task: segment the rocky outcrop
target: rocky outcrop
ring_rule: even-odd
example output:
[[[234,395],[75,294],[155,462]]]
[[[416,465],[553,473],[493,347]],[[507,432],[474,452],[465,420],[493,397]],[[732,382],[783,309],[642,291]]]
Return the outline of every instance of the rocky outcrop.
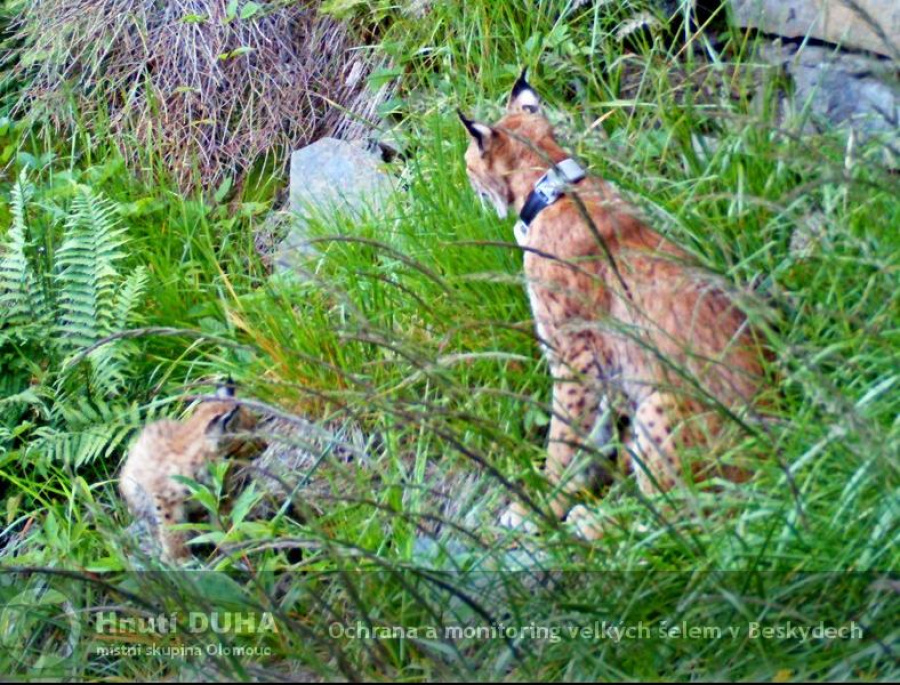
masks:
[[[357,482],[356,473],[368,470],[371,442],[358,426],[350,422],[332,425],[321,424],[292,416],[290,420],[276,419],[263,422],[254,433],[268,444],[264,451],[238,475],[235,488],[239,490],[252,481],[264,497],[253,513],[254,518],[268,518],[284,507],[302,518],[309,512],[319,513],[332,507],[342,497],[351,497],[347,486]]]
[[[760,53],[765,61],[782,66],[791,77],[794,85],[793,100],[795,111],[809,110],[813,124],[821,128],[833,125],[849,125],[866,134],[897,134],[900,118],[900,82],[897,78],[897,65],[892,62],[862,55],[844,53],[836,48],[810,45],[802,46],[775,42],[764,45]]]
[[[900,3],[895,0],[728,0],[730,15],[739,27],[756,29],[764,34],[758,55],[764,62],[783,69],[794,85],[782,100],[782,118],[801,117],[808,132],[853,129],[862,141],[875,139],[882,143],[887,165],[897,167],[897,151],[900,147],[900,21]]]
[[[900,3],[895,0],[730,0],[734,19],[739,26],[755,28],[767,33],[792,38],[813,38],[849,48],[869,51],[893,58],[900,58]]]

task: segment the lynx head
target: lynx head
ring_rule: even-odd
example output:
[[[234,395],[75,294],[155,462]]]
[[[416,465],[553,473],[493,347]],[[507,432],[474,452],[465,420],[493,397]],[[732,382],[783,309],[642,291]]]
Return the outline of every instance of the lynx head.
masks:
[[[514,198],[510,177],[517,172],[534,168],[545,169],[563,155],[554,139],[552,127],[543,114],[540,98],[526,79],[526,70],[523,70],[513,87],[507,103],[506,113],[495,125],[491,126],[470,120],[460,110],[458,114],[470,137],[470,143],[465,155],[467,173],[474,190],[483,199],[492,203],[501,218],[505,217]]]
[[[232,427],[239,415],[240,407],[233,399],[235,395],[235,388],[234,383],[230,378],[226,383],[218,387],[215,394],[218,399],[214,401],[201,402],[195,410],[188,422],[197,430],[203,433],[207,439],[217,444]]]

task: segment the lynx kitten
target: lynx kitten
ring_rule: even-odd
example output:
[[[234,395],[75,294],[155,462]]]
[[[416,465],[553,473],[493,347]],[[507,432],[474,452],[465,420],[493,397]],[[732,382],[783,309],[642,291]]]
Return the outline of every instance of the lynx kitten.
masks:
[[[226,434],[239,412],[239,405],[232,400],[234,393],[233,385],[229,384],[218,388],[216,395],[220,400],[201,403],[189,418],[183,422],[160,420],[146,426],[133,444],[121,472],[119,488],[132,514],[148,523],[161,547],[163,560],[170,562],[182,561],[190,557],[182,532],[171,530],[169,526],[185,522],[185,506],[189,489],[172,476],[184,476],[201,482],[206,476],[209,462],[219,457],[224,450]]]

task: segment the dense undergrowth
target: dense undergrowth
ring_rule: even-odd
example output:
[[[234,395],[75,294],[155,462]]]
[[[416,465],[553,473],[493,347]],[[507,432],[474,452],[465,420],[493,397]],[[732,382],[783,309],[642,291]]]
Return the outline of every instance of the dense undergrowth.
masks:
[[[670,17],[642,17],[640,3],[465,3],[432,3],[424,16],[378,8],[380,45],[401,85],[390,105],[407,154],[390,167],[405,189],[387,210],[361,219],[330,219],[315,226],[318,253],[304,279],[269,274],[257,240],[282,179],[262,163],[238,189],[228,183],[185,198],[151,145],[126,162],[117,146],[91,128],[59,132],[14,110],[16,83],[2,89],[0,204],[0,448],[2,582],[0,673],[92,679],[183,677],[429,679],[889,679],[896,677],[896,572],[898,457],[897,287],[900,214],[897,176],[884,168],[879,140],[848,142],[847,132],[809,133],[802,110],[778,119],[780,77],[753,61],[753,37],[723,30],[715,38],[684,21],[687,2]],[[518,536],[496,526],[496,510],[513,491],[542,492],[535,467],[543,457],[550,382],[534,336],[510,225],[483,211],[468,187],[462,157],[466,142],[455,108],[492,121],[522,65],[528,66],[569,149],[631,198],[653,225],[741,290],[773,353],[768,367],[775,415],[764,430],[739,436],[733,453],[760,458],[750,483],[672,495],[703,515],[673,519],[664,506],[637,498],[626,480],[616,485],[602,506],[626,524],[592,545],[547,522],[539,536]],[[308,504],[311,516],[247,517],[251,502],[223,508],[223,464],[197,497],[210,512],[193,571],[175,572],[144,556],[115,489],[115,474],[135,429],[152,418],[180,413],[185,397],[201,394],[230,374],[245,397],[297,416],[358,427],[373,438],[367,464],[342,469],[329,497]],[[277,629],[191,633],[190,611],[270,612]],[[120,617],[178,615],[180,631],[126,627],[115,637],[97,627],[97,616],[114,607]],[[859,637],[754,636],[751,627],[788,625],[859,627]],[[364,23],[369,15],[361,3],[334,3],[343,15]],[[155,643],[168,651],[103,653],[111,644],[144,649]],[[602,625],[648,629],[619,641]],[[681,627],[706,629],[702,636],[670,632]]]

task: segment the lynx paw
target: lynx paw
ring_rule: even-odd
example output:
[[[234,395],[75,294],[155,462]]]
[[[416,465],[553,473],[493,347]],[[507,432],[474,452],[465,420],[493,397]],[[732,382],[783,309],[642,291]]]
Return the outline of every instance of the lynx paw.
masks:
[[[513,502],[509,506],[503,513],[500,518],[500,526],[517,531],[532,535],[538,532],[537,526],[530,520],[528,512],[518,502]]]
[[[576,505],[568,514],[566,518],[566,522],[574,531],[577,536],[587,541],[597,540],[603,537],[604,531],[602,516],[595,512],[591,512],[588,508],[583,505]]]

